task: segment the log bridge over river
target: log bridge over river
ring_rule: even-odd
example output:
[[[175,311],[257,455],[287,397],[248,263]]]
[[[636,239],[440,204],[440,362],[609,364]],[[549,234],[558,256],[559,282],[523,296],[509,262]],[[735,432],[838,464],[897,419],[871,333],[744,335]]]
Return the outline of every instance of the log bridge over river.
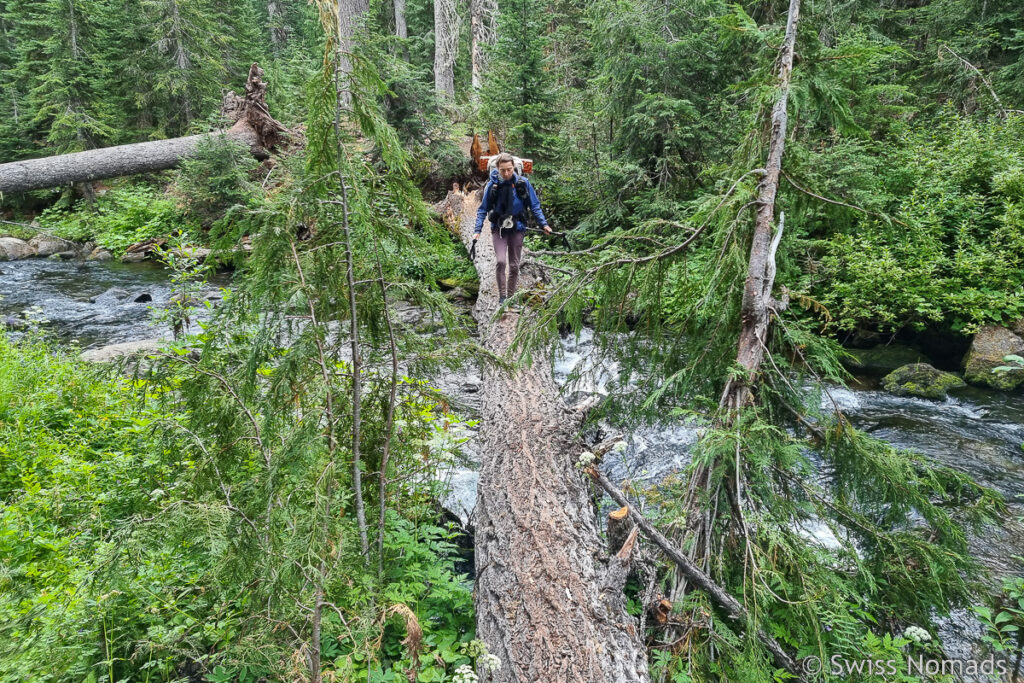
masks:
[[[532,364],[509,372],[494,366],[485,367],[481,433],[484,439],[476,516],[476,584],[477,634],[503,662],[494,681],[538,681],[591,683],[649,681],[646,651],[634,619],[626,612],[623,588],[637,537],[634,532],[611,558],[601,540],[587,476],[574,466],[584,448],[576,435],[582,416],[564,406],[552,376],[548,351],[535,352]],[[476,263],[481,285],[474,312],[485,348],[502,357],[508,352],[521,313],[510,311],[497,318],[497,289],[494,277],[495,254],[487,230],[478,242]],[[448,196],[448,206],[462,205],[455,216],[462,240],[469,246],[481,191],[462,197]],[[519,287],[528,288],[536,279],[522,272]]]

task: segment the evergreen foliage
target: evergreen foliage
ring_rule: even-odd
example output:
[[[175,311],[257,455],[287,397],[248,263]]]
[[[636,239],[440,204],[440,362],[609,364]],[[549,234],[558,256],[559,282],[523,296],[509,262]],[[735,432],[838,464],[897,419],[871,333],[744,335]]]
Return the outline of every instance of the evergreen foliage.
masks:
[[[498,38],[491,50],[488,73],[481,93],[482,115],[486,125],[504,132],[505,146],[523,156],[544,160],[552,158],[555,153],[553,134],[560,110],[554,78],[547,54],[550,44],[546,31],[546,4],[541,0],[509,0],[499,3]]]

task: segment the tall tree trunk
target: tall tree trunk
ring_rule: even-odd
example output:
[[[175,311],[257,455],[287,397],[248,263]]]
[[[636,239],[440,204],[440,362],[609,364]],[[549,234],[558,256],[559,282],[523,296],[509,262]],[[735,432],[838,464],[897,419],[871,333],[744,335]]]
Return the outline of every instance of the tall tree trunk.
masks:
[[[460,18],[454,0],[434,0],[434,16],[435,38],[434,67],[435,91],[444,98],[450,100],[454,98],[455,91],[454,80],[454,66],[458,48],[458,42]]]
[[[395,29],[397,38],[408,39],[408,32],[406,18],[406,0],[394,0],[393,4],[395,19]]]
[[[350,78],[352,71],[352,65],[351,56],[354,50],[356,41],[356,33],[369,8],[368,0],[337,0],[337,39],[340,52],[338,63],[339,89],[340,104],[346,109],[351,108],[352,98],[350,83]]]
[[[272,48],[276,54],[286,47],[288,38],[288,28],[285,22],[284,13],[279,0],[267,0],[267,9],[269,30]]]
[[[599,683],[645,682],[649,680],[644,643],[635,621],[625,611],[623,587],[632,546],[610,559],[599,536],[597,521],[588,485],[573,463],[584,449],[575,435],[579,422],[559,399],[546,351],[535,353],[532,364],[510,374],[491,366],[485,369],[481,432],[484,442],[475,524],[477,634],[503,663],[492,679],[497,683],[528,681]],[[502,356],[507,351],[515,332],[518,314],[511,312],[494,321],[497,294],[494,279],[494,253],[487,233],[478,243],[477,267],[482,285],[475,312],[487,350]],[[468,244],[480,196],[479,192],[462,202],[461,235]],[[519,281],[525,289],[531,280],[524,275]]]
[[[191,67],[191,59],[185,47],[185,32],[178,5],[177,0],[171,0],[172,35],[175,47],[174,60],[174,68],[180,72],[179,77],[183,83],[188,83]],[[181,101],[184,120],[184,128],[188,128],[193,118],[193,109],[191,97],[187,86],[182,89]]]
[[[69,34],[72,59],[77,60],[81,58],[81,50],[78,41],[78,36],[77,23],[75,13],[74,0],[68,0],[69,14]]]
[[[494,43],[496,35],[495,26],[495,19],[497,15],[497,4],[495,0],[471,0],[470,5],[471,29],[471,81],[473,90],[478,91],[482,84],[482,77],[486,67],[486,48]]]
[[[408,38],[408,32],[406,16],[406,0],[393,0],[393,8],[395,24],[395,35],[404,41]],[[403,58],[407,61],[409,60],[408,48],[403,44],[401,50]]]
[[[788,14],[786,34],[780,56],[779,81],[779,94],[772,111],[768,156],[764,175],[758,189],[758,207],[741,310],[742,324],[736,361],[746,370],[744,377],[732,380],[727,385],[722,398],[722,406],[734,410],[752,402],[751,388],[764,356],[775,270],[775,252],[781,232],[773,242],[775,206],[788,123],[787,107],[801,0],[791,0]]]

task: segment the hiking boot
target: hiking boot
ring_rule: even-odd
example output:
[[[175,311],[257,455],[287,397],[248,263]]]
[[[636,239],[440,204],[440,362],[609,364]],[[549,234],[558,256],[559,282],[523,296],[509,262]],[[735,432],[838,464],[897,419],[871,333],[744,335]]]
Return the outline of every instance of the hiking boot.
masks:
[[[499,306],[503,305],[506,301],[508,297],[506,296],[499,296],[498,303]]]

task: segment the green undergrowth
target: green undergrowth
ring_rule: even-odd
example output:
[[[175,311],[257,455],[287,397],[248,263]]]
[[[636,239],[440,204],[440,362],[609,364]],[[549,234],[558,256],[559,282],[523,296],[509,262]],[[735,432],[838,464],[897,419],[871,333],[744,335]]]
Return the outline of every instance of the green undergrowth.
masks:
[[[54,207],[46,210],[38,218],[39,225],[48,233],[74,241],[91,241],[117,255],[134,243],[179,233],[195,238],[198,234],[198,225],[189,221],[175,199],[158,187],[146,185],[122,185],[98,195],[91,206],[84,200],[79,200],[69,209]]]
[[[216,681],[295,680],[305,668],[309,588],[300,564],[313,547],[305,545],[304,524],[316,516],[311,504],[324,463],[301,445],[301,433],[278,430],[275,441],[287,440],[274,483],[267,481],[252,448],[206,451],[200,424],[232,432],[223,419],[231,395],[204,388],[211,413],[199,416],[174,388],[197,379],[181,369],[147,378],[105,373],[79,362],[70,352],[33,338],[16,343],[0,335],[0,609],[0,681]],[[392,455],[407,473],[394,490],[383,539],[384,573],[362,563],[347,495],[340,491],[330,549],[323,559],[330,563],[321,644],[324,666],[341,680],[406,681],[403,671],[418,667],[421,680],[447,681],[456,667],[472,663],[473,613],[470,585],[456,570],[452,532],[439,523],[435,499],[446,487],[433,473],[450,459],[460,424],[424,384],[409,380],[402,386],[399,412],[405,444]],[[273,525],[256,536],[246,522],[267,511],[259,492],[274,485]],[[422,643],[413,655],[402,643],[412,622],[423,631]]]

